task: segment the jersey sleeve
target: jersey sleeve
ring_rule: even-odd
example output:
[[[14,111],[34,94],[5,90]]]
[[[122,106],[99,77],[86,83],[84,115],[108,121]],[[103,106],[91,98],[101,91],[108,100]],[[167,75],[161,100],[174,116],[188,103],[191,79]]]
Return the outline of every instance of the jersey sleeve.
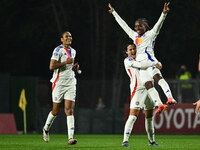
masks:
[[[133,41],[137,35],[137,33],[129,27],[125,21],[120,17],[116,11],[113,11],[112,13],[114,17],[117,22],[121,27],[127,34]]]
[[[149,62],[139,62],[134,60],[130,60],[126,59],[125,62],[126,66],[127,66],[140,69],[145,69],[149,67],[154,66],[157,64],[157,60],[156,62],[152,62],[148,61]]]
[[[60,56],[60,50],[56,48],[55,48],[52,55],[51,59],[53,59],[59,61],[59,56],[60,58],[59,54]]]
[[[165,19],[167,14],[162,13],[156,24],[154,26],[151,31],[153,35],[157,35],[156,36],[158,35],[163,23]]]

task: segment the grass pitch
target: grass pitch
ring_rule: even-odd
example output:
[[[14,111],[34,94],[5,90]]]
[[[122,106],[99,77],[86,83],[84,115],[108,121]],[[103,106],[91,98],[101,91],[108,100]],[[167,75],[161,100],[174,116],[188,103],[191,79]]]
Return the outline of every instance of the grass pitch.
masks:
[[[47,143],[44,142],[41,134],[33,134],[31,135],[0,135],[0,150],[64,150],[68,149],[73,150],[124,150],[128,149],[139,150],[155,150],[159,149],[166,150],[199,150],[200,148],[200,135],[156,135],[156,142],[164,146],[162,147],[152,147],[148,145],[147,135],[131,135],[129,142],[130,146],[128,147],[121,147],[123,135],[75,135],[75,137],[78,141],[76,145],[67,145],[67,135],[56,135],[54,134],[50,135],[50,141]]]

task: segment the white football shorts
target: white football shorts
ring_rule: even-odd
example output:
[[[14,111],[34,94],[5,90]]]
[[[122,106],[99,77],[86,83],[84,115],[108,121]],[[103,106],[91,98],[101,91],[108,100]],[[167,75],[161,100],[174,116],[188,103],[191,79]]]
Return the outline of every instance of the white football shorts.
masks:
[[[144,88],[142,89],[140,89],[136,90],[136,91],[131,101],[130,105],[130,109],[140,109],[144,108],[144,110],[150,110],[155,108],[154,103],[148,96],[148,93],[146,89]]]
[[[52,101],[56,103],[60,103],[64,100],[62,99],[73,101],[75,102],[76,94],[76,85],[67,86],[61,85],[55,85],[55,86],[52,92]]]
[[[143,85],[148,81],[153,81],[153,76],[158,73],[159,74],[162,76],[162,75],[159,69],[154,66],[152,67],[150,67],[146,69],[140,69],[140,78],[143,84]]]

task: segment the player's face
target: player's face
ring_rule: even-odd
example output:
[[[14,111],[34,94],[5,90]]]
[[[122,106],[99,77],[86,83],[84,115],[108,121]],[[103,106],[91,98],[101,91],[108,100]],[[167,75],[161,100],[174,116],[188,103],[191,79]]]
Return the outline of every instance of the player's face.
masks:
[[[146,28],[141,22],[137,21],[135,23],[135,30],[139,35],[143,35],[145,33],[146,29]]]
[[[136,58],[136,49],[135,45],[128,45],[127,47],[126,54],[129,56],[127,57]]]
[[[61,37],[61,43],[62,41],[63,45],[71,45],[72,41],[72,37],[70,32],[65,32],[63,35],[62,39]]]

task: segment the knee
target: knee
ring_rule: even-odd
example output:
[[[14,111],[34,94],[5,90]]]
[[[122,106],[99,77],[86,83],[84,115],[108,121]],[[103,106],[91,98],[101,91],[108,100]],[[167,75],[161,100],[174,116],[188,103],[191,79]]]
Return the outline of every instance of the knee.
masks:
[[[150,109],[152,110],[146,110],[145,113],[145,117],[146,119],[154,117],[153,116],[154,109]]]
[[[153,87],[153,83],[151,81],[147,81],[145,84],[146,89],[148,90]]]
[[[130,111],[129,115],[135,116],[138,117],[140,110],[136,109],[130,109]]]
[[[53,109],[52,111],[52,115],[56,116],[56,114],[57,116],[60,110],[58,109]]]
[[[73,108],[71,107],[66,107],[65,110],[65,114],[68,115],[66,116],[73,115]]]
[[[162,76],[161,75],[157,73],[157,74],[154,75],[153,78],[156,83],[158,83],[161,78],[162,80]]]

